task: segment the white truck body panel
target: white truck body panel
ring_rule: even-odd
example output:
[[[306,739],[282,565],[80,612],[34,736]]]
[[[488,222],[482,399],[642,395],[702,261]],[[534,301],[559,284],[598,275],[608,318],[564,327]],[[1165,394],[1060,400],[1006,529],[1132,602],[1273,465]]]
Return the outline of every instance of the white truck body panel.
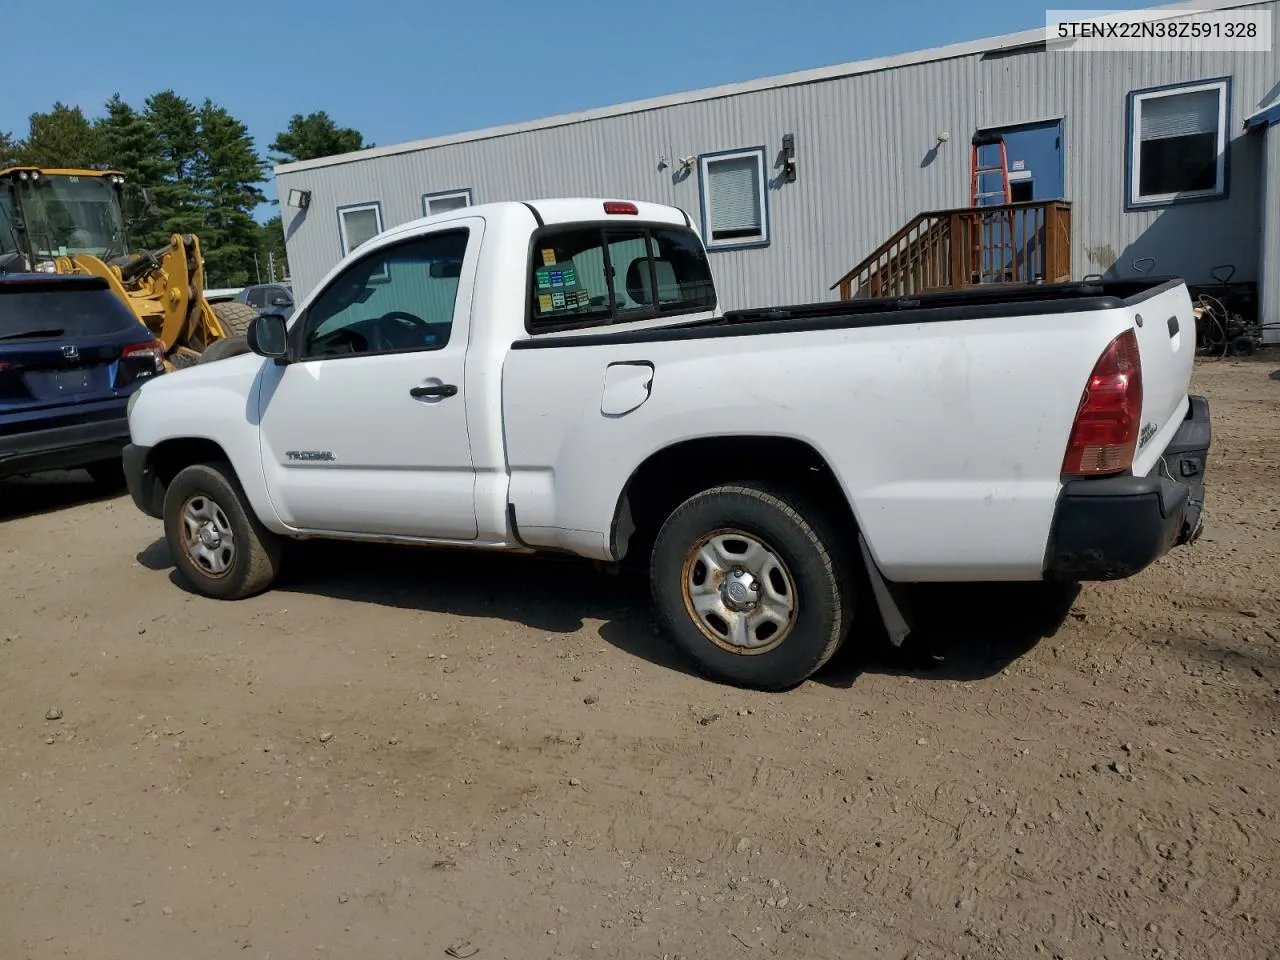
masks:
[[[913,322],[748,331],[709,328],[629,343],[597,335],[669,327],[718,316],[719,310],[531,337],[525,328],[531,240],[539,224],[529,204],[505,203],[464,208],[394,228],[347,255],[295,310],[290,325],[304,322],[309,306],[351,264],[403,239],[463,227],[471,231],[459,277],[451,338],[443,349],[279,363],[251,354],[179,371],[145,385],[130,415],[132,442],[148,449],[182,437],[212,440],[224,449],[261,523],[279,534],[391,539],[505,548],[546,547],[611,561],[613,524],[627,480],[651,454],[677,443],[707,437],[770,436],[800,439],[821,454],[843,488],[878,568],[893,580],[1038,580],[1061,484],[1062,461],[1081,393],[1101,352],[1140,315],[1144,434],[1133,472],[1150,471],[1184,416],[1196,334],[1185,287],[1178,285],[1135,306]],[[553,200],[533,204],[545,225],[628,221],[604,216],[600,200]],[[686,227],[688,218],[673,208],[640,202],[638,221]],[[456,384],[458,394],[444,399],[412,399],[409,389],[430,384]],[[1171,336],[1170,316],[1184,326]]]
[[[1106,344],[1131,324],[1132,309],[1002,318],[615,345],[512,350],[505,364],[503,414],[507,427],[512,499],[525,540],[605,558],[619,493],[634,470],[652,453],[683,440],[741,434],[792,437],[812,444],[839,477],[878,566],[887,578],[913,581],[1039,579],[1065,450],[1082,386]],[[620,418],[601,415],[602,386],[610,363],[653,363],[651,397],[636,410]],[[1180,404],[1170,403],[1169,390],[1151,392],[1165,430],[1176,429],[1185,406],[1185,387]]]

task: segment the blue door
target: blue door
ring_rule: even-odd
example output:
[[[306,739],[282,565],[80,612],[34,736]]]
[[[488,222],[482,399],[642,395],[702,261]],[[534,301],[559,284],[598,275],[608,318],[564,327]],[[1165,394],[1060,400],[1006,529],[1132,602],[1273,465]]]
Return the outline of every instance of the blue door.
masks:
[[[1062,120],[1055,120],[981,131],[1003,139],[1007,161],[1011,203],[1063,199],[1065,191],[1064,159],[1062,144]],[[995,213],[984,220],[982,248],[977,269],[984,281],[1026,281],[1038,279],[1042,263],[1043,228],[1037,214],[1014,211],[1007,214]],[[984,168],[1000,165],[999,142],[983,144],[978,149],[978,165]],[[999,191],[999,174],[984,174],[979,185],[980,192]],[[992,205],[1003,202],[998,195],[979,198],[979,205]]]
[[[1062,145],[1062,120],[1004,128],[999,131],[1004,137],[1009,165],[1010,185],[1013,202],[1039,200],[1063,199],[1065,185]]]

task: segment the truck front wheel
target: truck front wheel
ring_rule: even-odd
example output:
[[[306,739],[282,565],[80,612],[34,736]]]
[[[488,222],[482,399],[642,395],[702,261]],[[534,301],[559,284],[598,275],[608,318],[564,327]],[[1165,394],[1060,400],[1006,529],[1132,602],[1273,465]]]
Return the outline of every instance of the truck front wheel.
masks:
[[[247,597],[266,589],[275,580],[283,550],[280,538],[263,527],[247,505],[247,500],[229,463],[207,463],[188,466],[177,474],[167,488],[163,511],[166,540],[178,572],[196,592],[213,598],[231,600]]]
[[[819,511],[787,502],[791,498],[748,485],[727,485],[706,490],[688,499],[669,516],[658,534],[651,557],[651,587],[659,614],[671,636],[706,675],[727,683],[764,690],[788,689],[808,678],[831,658],[846,636],[853,617],[854,596],[845,552],[838,546],[836,528]]]

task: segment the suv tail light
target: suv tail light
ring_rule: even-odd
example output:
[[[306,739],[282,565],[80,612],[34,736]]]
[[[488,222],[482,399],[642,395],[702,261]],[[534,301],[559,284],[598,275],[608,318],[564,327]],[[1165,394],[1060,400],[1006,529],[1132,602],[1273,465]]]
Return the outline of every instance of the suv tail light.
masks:
[[[617,214],[638,215],[638,208],[634,203],[621,201],[606,201],[603,205],[605,214]]]
[[[128,346],[123,349],[121,355],[123,359],[151,360],[154,366],[154,371],[161,374],[164,370],[165,352],[164,344],[157,339],[150,342]]]
[[[1135,332],[1131,328],[1112,340],[1096,363],[1081,397],[1061,471],[1063,478],[1104,476],[1123,472],[1131,468],[1139,434],[1143,396],[1139,347]]]

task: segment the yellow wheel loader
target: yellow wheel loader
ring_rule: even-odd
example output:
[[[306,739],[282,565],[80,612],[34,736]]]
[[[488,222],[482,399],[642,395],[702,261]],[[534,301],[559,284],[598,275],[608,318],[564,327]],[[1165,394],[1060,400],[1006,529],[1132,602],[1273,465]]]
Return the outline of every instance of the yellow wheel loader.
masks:
[[[169,246],[149,251],[131,250],[124,211],[125,176],[113,171],[13,167],[0,170],[0,272],[38,272],[99,275],[165,347],[167,362],[171,369],[220,356],[226,349],[213,346],[243,334],[256,312],[244,303],[208,303],[204,294],[204,270],[199,239],[193,235],[171,235]]]

